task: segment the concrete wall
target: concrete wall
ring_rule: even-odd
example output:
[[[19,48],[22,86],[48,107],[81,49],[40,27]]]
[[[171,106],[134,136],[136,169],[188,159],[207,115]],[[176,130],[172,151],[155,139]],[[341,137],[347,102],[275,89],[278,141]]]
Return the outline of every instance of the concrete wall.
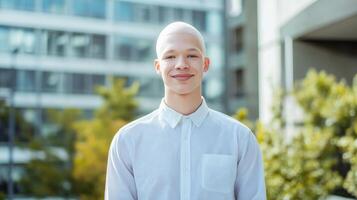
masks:
[[[294,68],[293,72],[294,76],[294,80],[298,80],[303,79],[307,71],[311,68],[318,70],[316,71],[324,70],[328,73],[334,74],[338,80],[342,79],[346,80],[348,84],[352,84],[353,77],[357,74],[357,54],[349,53],[347,52],[357,52],[357,44],[355,47],[351,46],[352,42],[349,43],[345,42],[341,42],[339,48],[334,46],[338,45],[338,42],[333,42],[333,44],[329,45],[328,42],[319,42],[295,41],[293,46]],[[345,45],[348,51],[346,52],[342,50],[344,45]]]

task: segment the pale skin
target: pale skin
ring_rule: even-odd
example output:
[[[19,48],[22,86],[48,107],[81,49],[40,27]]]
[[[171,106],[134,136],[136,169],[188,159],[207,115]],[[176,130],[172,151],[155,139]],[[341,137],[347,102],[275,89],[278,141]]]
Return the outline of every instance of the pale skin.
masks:
[[[202,102],[201,91],[203,74],[208,71],[210,62],[209,58],[205,56],[205,50],[202,37],[198,31],[192,26],[182,22],[176,22],[167,26],[161,33],[157,42],[157,58],[154,63],[156,73],[162,76],[165,88],[165,92],[164,101],[169,107],[184,115],[188,115],[196,111]]]

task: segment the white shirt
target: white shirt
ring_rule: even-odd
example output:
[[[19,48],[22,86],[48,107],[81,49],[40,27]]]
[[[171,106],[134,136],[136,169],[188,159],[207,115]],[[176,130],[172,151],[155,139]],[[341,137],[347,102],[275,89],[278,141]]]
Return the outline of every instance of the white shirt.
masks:
[[[115,136],[110,147],[107,170],[105,196],[105,200],[265,200],[266,197],[262,156],[254,135],[247,127],[236,120],[219,112],[209,109],[203,99],[202,105],[193,113],[185,116],[170,108],[162,101],[159,109],[122,127]]]

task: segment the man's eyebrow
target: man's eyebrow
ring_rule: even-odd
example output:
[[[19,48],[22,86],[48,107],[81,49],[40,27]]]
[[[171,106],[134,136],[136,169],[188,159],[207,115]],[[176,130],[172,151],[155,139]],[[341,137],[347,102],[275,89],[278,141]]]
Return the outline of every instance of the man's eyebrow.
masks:
[[[162,53],[164,55],[176,52],[176,50],[172,49],[165,51]],[[190,51],[201,52],[200,49],[196,48],[190,48],[185,51]]]
[[[163,54],[165,54],[174,52],[176,51],[172,49],[170,50],[164,51]]]
[[[195,51],[200,52],[200,50],[196,48],[191,48],[187,50],[190,51]]]

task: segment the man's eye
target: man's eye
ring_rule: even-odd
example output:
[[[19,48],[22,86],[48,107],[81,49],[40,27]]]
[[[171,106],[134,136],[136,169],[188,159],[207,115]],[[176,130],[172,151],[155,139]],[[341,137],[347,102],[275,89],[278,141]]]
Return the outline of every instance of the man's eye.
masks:
[[[199,56],[193,55],[188,55],[189,58],[195,58]]]
[[[168,56],[164,57],[164,59],[174,59],[176,57],[174,56]]]

